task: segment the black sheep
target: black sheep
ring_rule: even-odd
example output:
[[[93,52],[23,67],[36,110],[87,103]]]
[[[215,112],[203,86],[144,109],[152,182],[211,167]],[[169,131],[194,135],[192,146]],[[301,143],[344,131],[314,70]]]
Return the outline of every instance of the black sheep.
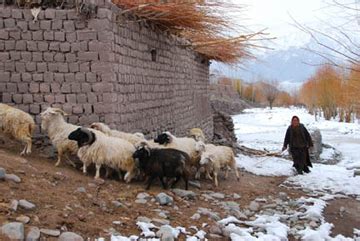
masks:
[[[156,148],[152,149],[145,145],[138,148],[133,155],[133,157],[138,168],[145,173],[145,175],[149,177],[148,182],[146,189],[148,190],[153,180],[157,177],[159,178],[161,182],[164,189],[168,188],[164,178],[175,178],[175,180],[171,186],[172,189],[181,177],[185,182],[185,189],[188,190],[188,172],[186,168],[185,163],[189,161],[190,157],[184,152],[174,149],[158,149]]]

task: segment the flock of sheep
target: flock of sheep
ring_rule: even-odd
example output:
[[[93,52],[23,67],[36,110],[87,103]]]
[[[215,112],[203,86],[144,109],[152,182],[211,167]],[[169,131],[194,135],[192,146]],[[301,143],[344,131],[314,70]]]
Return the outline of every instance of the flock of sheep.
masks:
[[[95,178],[100,178],[100,167],[106,167],[106,179],[115,170],[119,175],[120,179],[124,179],[128,184],[135,176],[145,175],[148,181],[147,190],[155,178],[159,178],[164,188],[167,188],[167,180],[175,178],[172,187],[182,178],[185,182],[185,187],[187,190],[191,166],[196,168],[196,179],[200,179],[200,167],[204,166],[206,177],[214,181],[214,185],[218,187],[218,175],[221,169],[225,169],[225,179],[230,169],[235,171],[237,179],[239,180],[239,174],[235,164],[235,159],[233,151],[230,147],[205,144],[205,137],[201,129],[197,128],[190,129],[190,137],[177,137],[168,132],[161,133],[155,140],[146,140],[142,133],[126,133],[111,129],[104,123],[93,123],[88,128],[79,126],[66,122],[64,118],[67,114],[62,109],[49,107],[41,113],[41,129],[46,132],[51,142],[57,151],[57,161],[55,165],[59,166],[64,157],[74,165],[69,158],[68,154],[76,154],[83,164],[83,172],[87,173],[87,167],[91,164],[95,164],[96,170]],[[32,135],[35,128],[35,122],[29,114],[23,111],[5,104],[0,104],[0,132],[26,144],[20,155],[30,154],[32,145]]]

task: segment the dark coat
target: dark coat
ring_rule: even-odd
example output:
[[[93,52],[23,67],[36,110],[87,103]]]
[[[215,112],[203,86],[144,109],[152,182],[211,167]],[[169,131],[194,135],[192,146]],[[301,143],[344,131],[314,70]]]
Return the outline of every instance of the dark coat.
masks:
[[[307,152],[306,153],[306,162],[305,160],[306,166],[312,167],[312,165],[310,159],[309,150],[308,152],[309,147],[312,147],[313,145],[312,139],[308,131],[303,124],[299,124],[300,130],[300,132],[302,136],[305,141],[306,146],[303,151]],[[294,154],[296,153],[291,153],[294,148],[293,145],[294,140],[293,135],[293,129],[291,125],[290,125],[287,130],[286,133],[283,146],[286,147],[289,145],[290,149],[290,153],[292,154],[294,160]]]

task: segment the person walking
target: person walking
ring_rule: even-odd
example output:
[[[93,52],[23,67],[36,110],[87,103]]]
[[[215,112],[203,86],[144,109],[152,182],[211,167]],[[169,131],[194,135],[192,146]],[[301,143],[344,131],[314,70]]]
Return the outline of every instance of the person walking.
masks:
[[[313,147],[313,143],[310,135],[304,125],[300,123],[300,120],[298,116],[293,116],[291,120],[291,125],[287,129],[286,134],[284,140],[282,151],[285,151],[289,145],[289,151],[292,157],[293,161],[293,166],[296,170],[298,174],[303,174],[303,172],[309,173],[310,171],[309,167],[312,167],[311,160],[310,162],[309,148]]]

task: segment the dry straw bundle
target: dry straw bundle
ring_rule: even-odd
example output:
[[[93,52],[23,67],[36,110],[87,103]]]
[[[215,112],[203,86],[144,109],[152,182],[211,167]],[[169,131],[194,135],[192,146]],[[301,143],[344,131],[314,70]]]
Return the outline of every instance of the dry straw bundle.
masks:
[[[228,16],[239,16],[239,12],[243,10],[243,6],[233,4],[224,0],[144,0],[140,1],[134,0],[111,0],[116,4],[123,9],[123,14],[130,13],[136,16],[140,20],[151,21],[164,31],[166,31],[184,38],[190,41],[189,47],[191,47],[196,51],[205,56],[209,59],[230,64],[236,64],[240,59],[252,57],[250,49],[256,47],[261,47],[251,42],[262,40],[263,33],[259,32],[251,34],[245,34],[236,37],[223,35],[226,33],[235,33],[245,29],[235,23],[235,19]]]

